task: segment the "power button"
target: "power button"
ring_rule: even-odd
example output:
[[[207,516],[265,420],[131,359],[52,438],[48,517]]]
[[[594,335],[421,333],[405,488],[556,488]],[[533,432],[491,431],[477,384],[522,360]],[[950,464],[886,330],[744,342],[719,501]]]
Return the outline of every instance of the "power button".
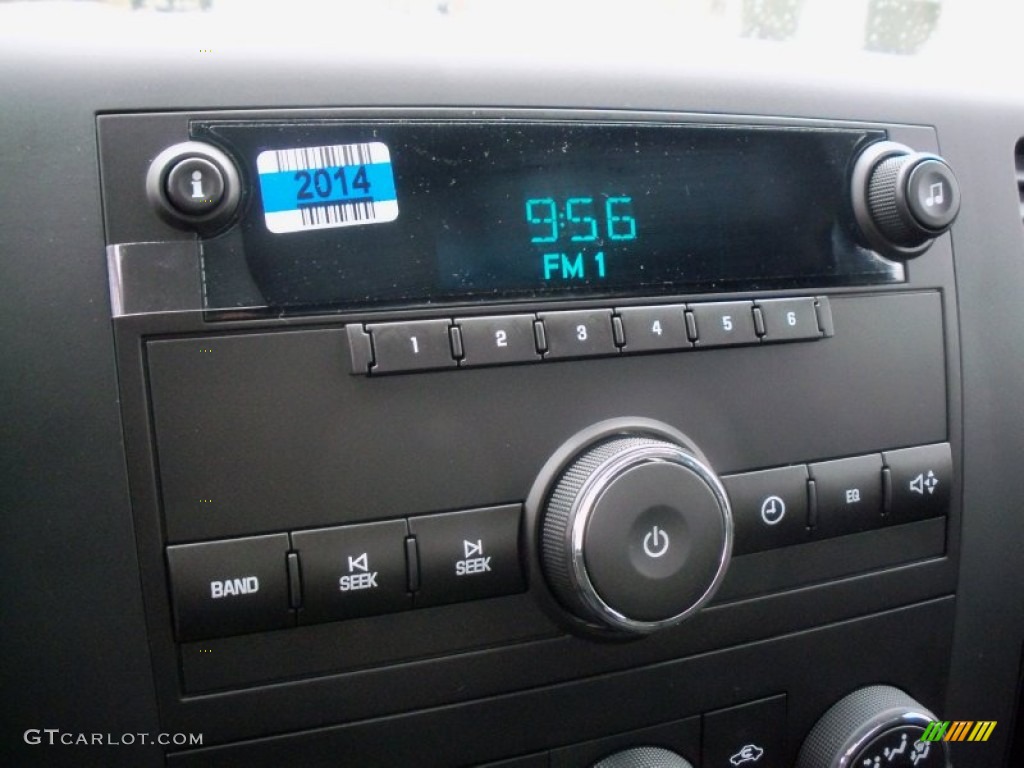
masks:
[[[654,524],[649,531],[645,531],[643,541],[643,551],[645,556],[652,559],[657,559],[667,554],[671,543],[671,541],[667,533]]]
[[[632,468],[611,482],[595,506],[584,535],[584,548],[587,571],[597,593],[611,606],[628,606],[629,615],[642,621],[662,621],[680,612],[680,601],[697,600],[701,594],[685,595],[690,590],[703,591],[707,585],[692,580],[692,572],[715,571],[720,549],[712,545],[721,534],[721,520],[716,498],[699,477],[670,464],[650,463]],[[674,503],[674,499],[687,500],[683,505]]]
[[[680,443],[641,434],[618,434],[590,445],[559,470],[548,494],[542,521],[541,550],[543,567],[551,589],[566,608],[593,628],[645,633],[676,624],[709,600],[725,572],[731,548],[732,524],[727,495],[711,469]]]

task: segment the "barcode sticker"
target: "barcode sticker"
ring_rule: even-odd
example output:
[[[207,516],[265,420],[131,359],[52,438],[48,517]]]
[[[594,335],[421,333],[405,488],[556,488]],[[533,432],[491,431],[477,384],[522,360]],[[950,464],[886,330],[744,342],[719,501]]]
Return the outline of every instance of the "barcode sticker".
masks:
[[[398,205],[390,154],[387,146],[380,142],[262,151],[256,159],[266,226],[273,233],[280,234],[309,230],[362,225],[394,221],[398,215]]]

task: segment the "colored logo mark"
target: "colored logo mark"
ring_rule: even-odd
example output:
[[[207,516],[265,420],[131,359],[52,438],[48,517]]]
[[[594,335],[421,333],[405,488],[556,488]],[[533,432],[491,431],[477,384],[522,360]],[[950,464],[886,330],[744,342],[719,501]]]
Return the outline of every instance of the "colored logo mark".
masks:
[[[934,721],[929,724],[920,738],[920,741],[966,741],[983,742],[988,740],[998,721]]]

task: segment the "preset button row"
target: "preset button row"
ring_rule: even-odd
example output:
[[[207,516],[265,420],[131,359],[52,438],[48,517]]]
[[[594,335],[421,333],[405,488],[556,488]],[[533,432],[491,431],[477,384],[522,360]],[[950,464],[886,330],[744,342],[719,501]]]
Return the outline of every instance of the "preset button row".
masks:
[[[625,307],[398,322],[347,326],[354,374],[378,374],[437,369],[529,363],[538,361],[766,343],[814,340],[832,335],[832,319],[827,297],[800,297],[766,300]]]
[[[948,512],[952,479],[952,463],[949,443],[942,443],[803,465],[798,465],[722,477],[731,502],[735,527],[733,553],[739,555],[943,515]]]
[[[520,505],[511,505],[387,521],[166,547],[177,636],[181,642],[360,617],[516,593],[525,589],[520,562],[519,545]]]

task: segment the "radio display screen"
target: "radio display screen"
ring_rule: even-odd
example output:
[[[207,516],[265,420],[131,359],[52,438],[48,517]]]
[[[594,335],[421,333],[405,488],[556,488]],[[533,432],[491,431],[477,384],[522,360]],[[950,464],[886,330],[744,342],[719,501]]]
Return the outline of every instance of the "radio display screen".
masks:
[[[657,123],[595,123],[484,121],[358,121],[248,122],[220,120],[193,123],[193,137],[217,143],[237,159],[247,190],[241,221],[230,232],[203,243],[205,294],[208,308],[254,305],[295,309],[412,306],[577,297],[652,296],[691,293],[903,282],[905,269],[855,242],[849,207],[849,168],[865,144],[886,137],[882,131]]]

